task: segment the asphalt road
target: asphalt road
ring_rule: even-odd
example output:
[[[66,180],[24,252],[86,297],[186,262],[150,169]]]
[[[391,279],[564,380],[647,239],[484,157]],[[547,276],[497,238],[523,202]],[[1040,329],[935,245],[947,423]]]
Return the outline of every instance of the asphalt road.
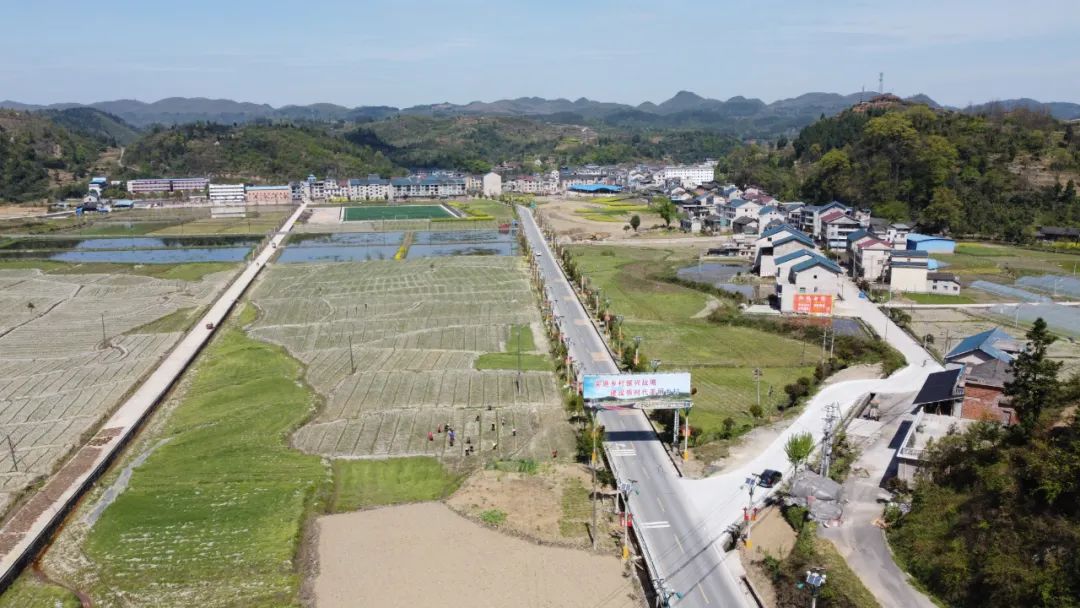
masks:
[[[697,513],[679,474],[643,413],[631,411],[603,411],[598,414],[598,423],[606,428],[606,451],[619,482],[632,482],[636,491],[630,494],[629,503],[634,523],[633,527],[645,554],[654,581],[662,581],[662,587],[683,597],[672,596],[672,602],[681,607],[710,606],[736,607],[753,605],[743,586],[724,564],[725,556],[717,535]],[[537,261],[561,328],[568,339],[571,356],[580,365],[579,372],[587,374],[618,373],[618,369],[585,310],[572,290],[528,209],[519,206],[519,214],[525,234],[534,250],[538,252]]]

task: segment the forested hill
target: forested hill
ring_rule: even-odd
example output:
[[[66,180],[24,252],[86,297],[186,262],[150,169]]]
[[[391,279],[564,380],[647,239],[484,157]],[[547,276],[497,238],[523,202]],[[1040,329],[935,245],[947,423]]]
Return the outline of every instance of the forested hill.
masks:
[[[576,164],[611,164],[638,161],[700,162],[704,158],[724,155],[739,145],[739,140],[710,131],[669,129],[591,128],[576,125],[548,123],[519,117],[442,117],[398,116],[360,126],[345,135],[350,141],[381,151],[397,164],[412,167],[444,167],[479,172],[499,163],[508,162],[529,170]]]
[[[29,201],[39,199],[86,178],[90,168],[108,142],[101,139],[74,131],[42,115],[32,113],[0,110],[0,201]]]
[[[297,179],[311,173],[321,176],[351,177],[377,173],[385,176],[402,174],[403,170],[379,152],[329,133],[323,127],[251,124],[238,126],[227,126],[202,123],[155,130],[131,144],[125,152],[125,164],[129,173],[150,176],[173,175],[197,175],[256,182],[280,182]]]
[[[790,198],[812,202],[840,201],[874,210],[875,214],[892,219],[916,220],[927,230],[1005,237],[1018,240],[1028,236],[1035,225],[1080,225],[1080,205],[1074,188],[1080,166],[1080,137],[1075,126],[1058,121],[1047,114],[1023,109],[990,115],[973,115],[899,101],[892,103],[858,106],[806,127],[790,145],[782,139],[776,147],[750,146],[738,149],[722,161],[717,173],[739,183],[757,183]]]

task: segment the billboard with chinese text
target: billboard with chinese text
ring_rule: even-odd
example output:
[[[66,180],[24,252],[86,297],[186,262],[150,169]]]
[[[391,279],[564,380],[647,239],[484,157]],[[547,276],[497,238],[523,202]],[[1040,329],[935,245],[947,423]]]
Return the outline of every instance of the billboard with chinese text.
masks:
[[[794,299],[793,308],[796,313],[815,315],[831,315],[833,310],[833,296],[826,294],[795,294]]]
[[[691,382],[690,373],[645,373],[584,375],[583,380],[583,396],[586,401],[599,402],[639,402],[660,401],[664,402],[689,401],[691,394]]]

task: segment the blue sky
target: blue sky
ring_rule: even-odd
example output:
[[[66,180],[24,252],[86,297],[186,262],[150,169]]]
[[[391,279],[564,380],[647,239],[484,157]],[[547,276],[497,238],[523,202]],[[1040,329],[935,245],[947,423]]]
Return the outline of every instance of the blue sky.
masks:
[[[904,96],[924,92],[940,102],[956,105],[1022,96],[1048,101],[1080,101],[1080,0],[909,0],[901,2],[838,0],[581,0],[489,1],[485,0],[293,1],[190,0],[185,2],[36,0],[7,2],[0,46],[0,98],[36,103],[134,98],[149,101],[171,96],[220,97],[278,105],[329,102],[348,106],[381,104],[399,106],[446,101],[458,103],[523,96],[563,97],[634,103],[665,100],[681,88],[719,99],[740,95],[771,101],[811,91],[847,92],[876,88],[878,71],[884,71],[886,88]]]

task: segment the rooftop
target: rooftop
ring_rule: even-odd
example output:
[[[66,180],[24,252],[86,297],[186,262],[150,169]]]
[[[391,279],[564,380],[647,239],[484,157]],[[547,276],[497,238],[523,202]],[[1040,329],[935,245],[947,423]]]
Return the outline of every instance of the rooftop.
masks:
[[[920,411],[911,425],[904,439],[899,452],[899,456],[915,459],[922,459],[925,451],[931,441],[940,439],[946,436],[962,432],[978,421],[944,415],[930,414]]]
[[[944,236],[936,235],[927,235],[916,233],[909,233],[907,237],[908,240],[914,242],[922,242],[936,240],[953,242],[953,239]]]
[[[913,403],[917,406],[954,400],[962,396],[958,389],[960,377],[964,370],[963,366],[943,371],[929,374]]]
[[[966,337],[944,357],[948,360],[978,351],[986,354],[996,359],[1010,363],[1014,357],[1010,353],[1019,352],[1021,348],[1020,344],[1011,336],[999,328],[994,328]]]

